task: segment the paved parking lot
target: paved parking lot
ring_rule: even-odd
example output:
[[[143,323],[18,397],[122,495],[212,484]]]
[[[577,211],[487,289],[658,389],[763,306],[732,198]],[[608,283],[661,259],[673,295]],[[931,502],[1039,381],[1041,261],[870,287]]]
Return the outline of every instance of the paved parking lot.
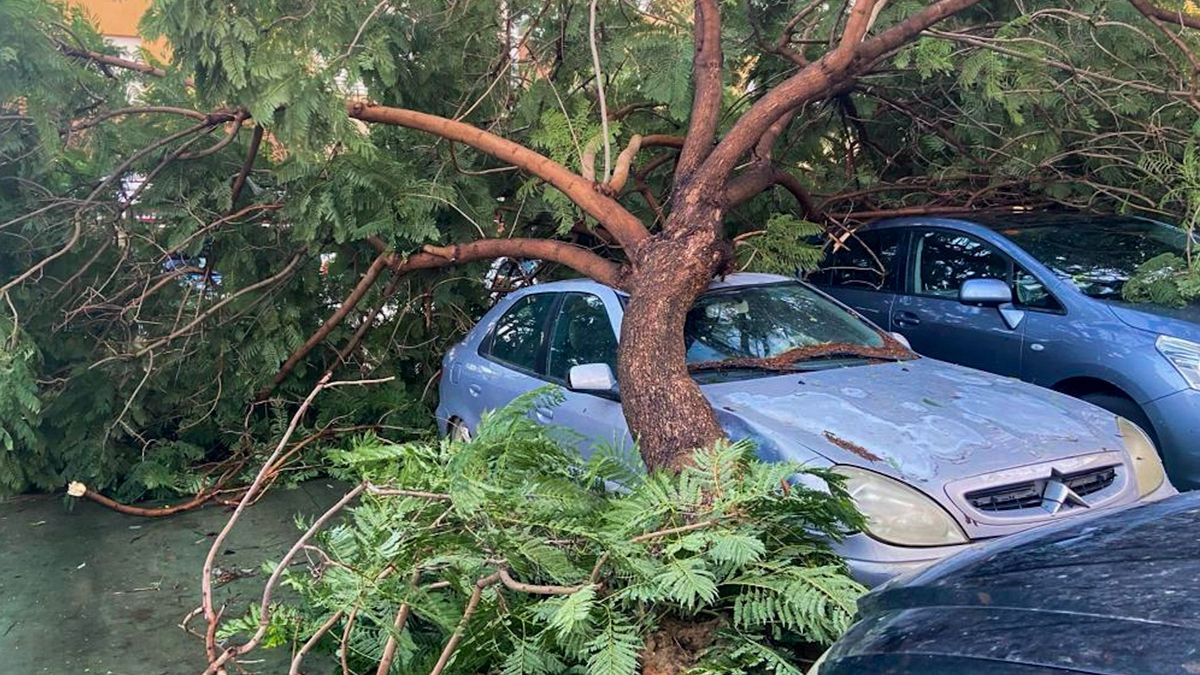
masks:
[[[228,509],[211,507],[162,519],[128,517],[81,499],[69,511],[60,495],[21,497],[0,503],[0,675],[76,675],[84,672],[105,675],[195,675],[204,669],[202,641],[177,627],[184,616],[199,603],[200,569],[211,540],[228,516]],[[257,573],[263,560],[278,559],[298,534],[293,521],[294,515],[319,513],[342,494],[340,487],[317,481],[293,490],[277,490],[245,513],[216,564],[226,570],[254,570],[256,576],[232,581],[219,590],[218,602],[227,602],[231,613],[241,613],[255,599],[264,579]],[[285,673],[288,654],[264,651],[241,663],[254,673]]]

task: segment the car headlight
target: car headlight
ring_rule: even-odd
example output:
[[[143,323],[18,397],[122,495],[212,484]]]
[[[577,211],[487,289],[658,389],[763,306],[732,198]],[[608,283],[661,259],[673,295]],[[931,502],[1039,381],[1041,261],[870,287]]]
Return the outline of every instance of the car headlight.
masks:
[[[1159,352],[1174,366],[1187,382],[1191,388],[1200,390],[1200,344],[1166,335],[1160,335],[1156,341],[1156,346]]]
[[[1154,444],[1146,433],[1137,425],[1122,417],[1117,417],[1117,424],[1123,440],[1124,446],[1131,458],[1137,482],[1139,495],[1144,497],[1158,489],[1165,480],[1165,472],[1156,448]]]
[[[962,529],[949,513],[925,494],[901,482],[878,473],[852,466],[836,466],[835,470],[846,477],[846,487],[856,506],[866,519],[868,534],[882,541],[901,546],[936,546],[968,543],[968,539]]]

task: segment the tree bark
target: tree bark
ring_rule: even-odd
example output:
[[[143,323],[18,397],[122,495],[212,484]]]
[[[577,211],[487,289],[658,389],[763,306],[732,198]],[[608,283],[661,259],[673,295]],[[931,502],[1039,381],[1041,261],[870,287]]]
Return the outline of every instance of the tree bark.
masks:
[[[709,200],[686,203],[674,210],[662,232],[641,245],[627,283],[631,292],[622,323],[618,366],[623,412],[648,469],[678,470],[687,464],[694,449],[711,445],[726,437],[710,404],[691,377],[686,364],[684,334],[686,314],[698,296],[707,289],[715,274],[724,269],[730,257],[730,248],[721,235],[722,210],[718,202]]]

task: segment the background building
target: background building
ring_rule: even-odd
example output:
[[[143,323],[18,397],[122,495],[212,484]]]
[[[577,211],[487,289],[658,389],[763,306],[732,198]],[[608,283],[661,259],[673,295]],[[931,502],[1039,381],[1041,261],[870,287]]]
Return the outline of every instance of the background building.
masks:
[[[156,58],[162,60],[168,58],[169,50],[164,40],[144,41],[138,31],[139,22],[150,6],[152,0],[70,0],[71,5],[81,7],[98,27],[100,33],[112,44],[120,48],[130,58],[139,58],[141,49],[145,49]]]

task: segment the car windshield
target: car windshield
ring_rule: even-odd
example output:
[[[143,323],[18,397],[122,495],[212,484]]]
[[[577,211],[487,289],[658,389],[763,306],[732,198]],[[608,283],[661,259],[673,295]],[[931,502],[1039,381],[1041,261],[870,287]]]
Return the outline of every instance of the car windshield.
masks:
[[[1155,257],[1169,252],[1186,258],[1187,236],[1181,229],[1147,220],[1114,218],[1031,225],[999,230],[1005,235],[1063,279],[1072,283],[1086,295],[1103,300],[1121,300],[1124,285],[1142,264]]]
[[[700,297],[687,315],[685,327],[686,357],[691,370],[745,369],[775,371],[793,370],[802,362],[854,359],[894,360],[912,358],[912,353],[892,339],[817,293],[797,282],[738,287],[710,292]]]

